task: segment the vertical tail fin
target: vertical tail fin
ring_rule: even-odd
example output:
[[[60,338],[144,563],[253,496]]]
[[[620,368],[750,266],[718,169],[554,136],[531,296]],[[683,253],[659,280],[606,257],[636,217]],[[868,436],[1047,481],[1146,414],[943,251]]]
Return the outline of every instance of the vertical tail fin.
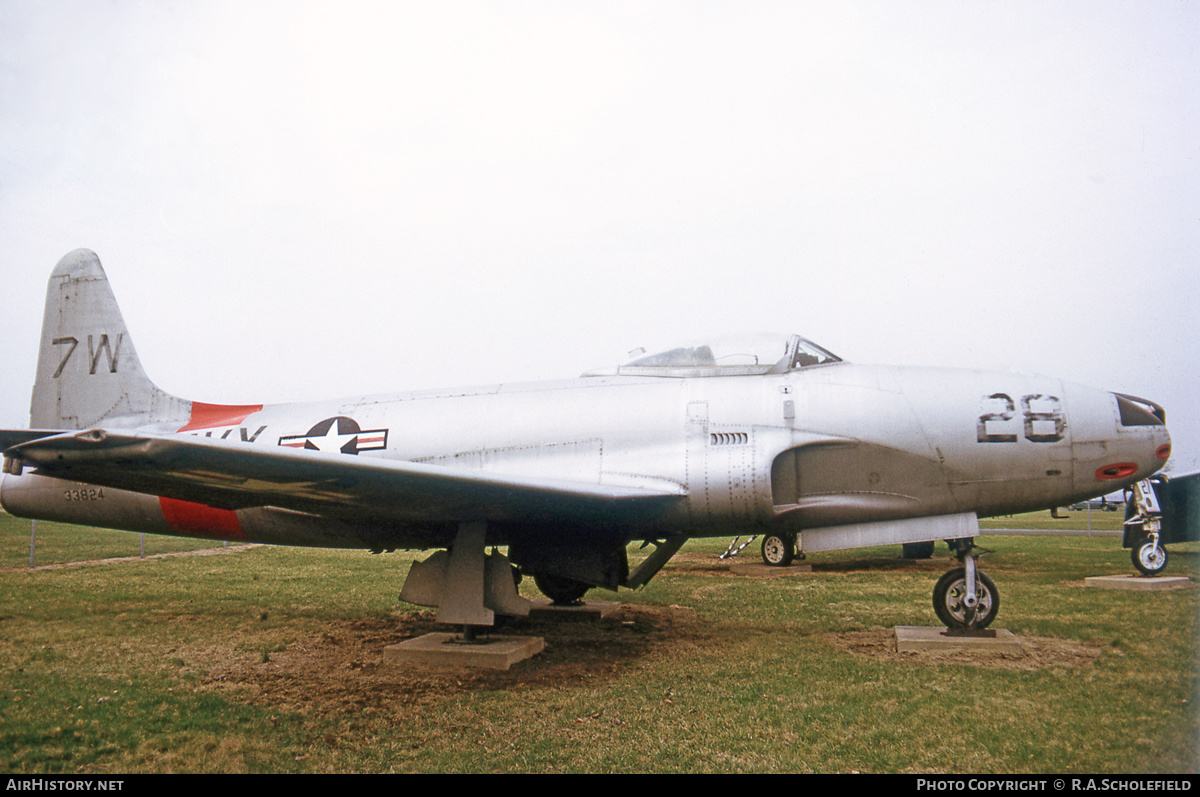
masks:
[[[31,405],[31,427],[35,429],[83,429],[98,425],[125,427],[158,423],[177,427],[188,420],[192,403],[171,396],[158,389],[145,375],[97,254],[87,249],[78,249],[61,258],[49,281],[35,385]]]

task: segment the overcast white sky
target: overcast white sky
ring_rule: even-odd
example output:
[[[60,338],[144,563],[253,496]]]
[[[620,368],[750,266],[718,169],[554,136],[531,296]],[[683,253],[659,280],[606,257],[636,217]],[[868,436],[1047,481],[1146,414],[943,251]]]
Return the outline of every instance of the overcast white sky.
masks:
[[[566,377],[623,360],[626,352],[715,330],[798,331],[853,362],[1022,368],[1151,398],[1167,406],[1179,467],[1200,467],[1198,300],[1200,296],[1200,3],[1175,0],[1048,2],[297,2],[0,1],[0,427],[25,427],[47,276],[61,255],[79,246],[96,250],[107,270],[148,373],[171,394],[212,402],[274,402],[456,384]]]

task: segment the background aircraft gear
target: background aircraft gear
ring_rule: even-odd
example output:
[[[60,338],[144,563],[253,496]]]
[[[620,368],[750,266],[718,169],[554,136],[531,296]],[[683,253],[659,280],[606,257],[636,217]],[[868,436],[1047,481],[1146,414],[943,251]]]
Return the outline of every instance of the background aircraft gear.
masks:
[[[935,541],[924,541],[926,542],[906,543],[902,544],[903,559],[927,559],[932,557],[935,549]]]
[[[771,566],[785,567],[791,564],[795,556],[796,544],[796,538],[794,534],[784,533],[771,533],[764,536],[761,548],[761,554],[764,562]]]

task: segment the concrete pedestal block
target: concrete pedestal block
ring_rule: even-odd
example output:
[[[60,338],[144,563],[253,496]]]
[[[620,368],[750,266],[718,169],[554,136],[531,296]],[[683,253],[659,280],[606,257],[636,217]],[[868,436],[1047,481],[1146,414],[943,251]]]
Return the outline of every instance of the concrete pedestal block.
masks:
[[[1013,653],[1019,654],[1024,652],[1020,638],[1005,629],[985,629],[981,631],[951,631],[944,627],[917,627],[897,626],[895,630],[897,642],[897,650],[901,652],[946,651],[963,651]]]
[[[533,619],[545,619],[598,621],[614,613],[620,608],[621,604],[617,602],[601,601],[585,601],[578,605],[570,606],[563,606],[555,605],[549,598],[534,598],[528,616]]]
[[[383,653],[383,663],[408,663],[436,667],[469,667],[506,670],[516,663],[530,658],[545,649],[543,638],[494,635],[481,636],[472,642],[464,642],[460,634],[449,632],[434,632],[386,647]]]
[[[1123,576],[1102,576],[1085,578],[1085,586],[1097,588],[1119,590],[1146,591],[1160,591],[1184,588],[1193,585],[1192,579],[1185,577],[1150,577],[1130,575]]]

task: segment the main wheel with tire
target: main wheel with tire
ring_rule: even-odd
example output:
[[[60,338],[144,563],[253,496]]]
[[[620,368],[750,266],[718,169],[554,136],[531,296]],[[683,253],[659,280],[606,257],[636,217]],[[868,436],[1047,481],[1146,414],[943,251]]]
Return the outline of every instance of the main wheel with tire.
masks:
[[[761,549],[762,560],[768,565],[772,566],[785,567],[791,564],[795,555],[796,540],[794,535],[783,533],[772,533],[764,536]]]
[[[994,619],[999,609],[999,595],[994,583],[987,575],[977,570],[975,574],[975,588],[976,604],[974,608],[968,607],[967,601],[966,567],[960,567],[949,571],[938,580],[933,591],[933,606],[938,617],[949,629],[985,629]]]
[[[935,550],[935,541],[925,541],[927,542],[905,543],[902,544],[902,548],[903,558],[913,560],[926,559],[931,558]]]
[[[534,580],[535,584],[541,592],[551,599],[555,605],[564,606],[576,605],[580,603],[583,597],[590,588],[590,584],[559,576],[534,573]]]

